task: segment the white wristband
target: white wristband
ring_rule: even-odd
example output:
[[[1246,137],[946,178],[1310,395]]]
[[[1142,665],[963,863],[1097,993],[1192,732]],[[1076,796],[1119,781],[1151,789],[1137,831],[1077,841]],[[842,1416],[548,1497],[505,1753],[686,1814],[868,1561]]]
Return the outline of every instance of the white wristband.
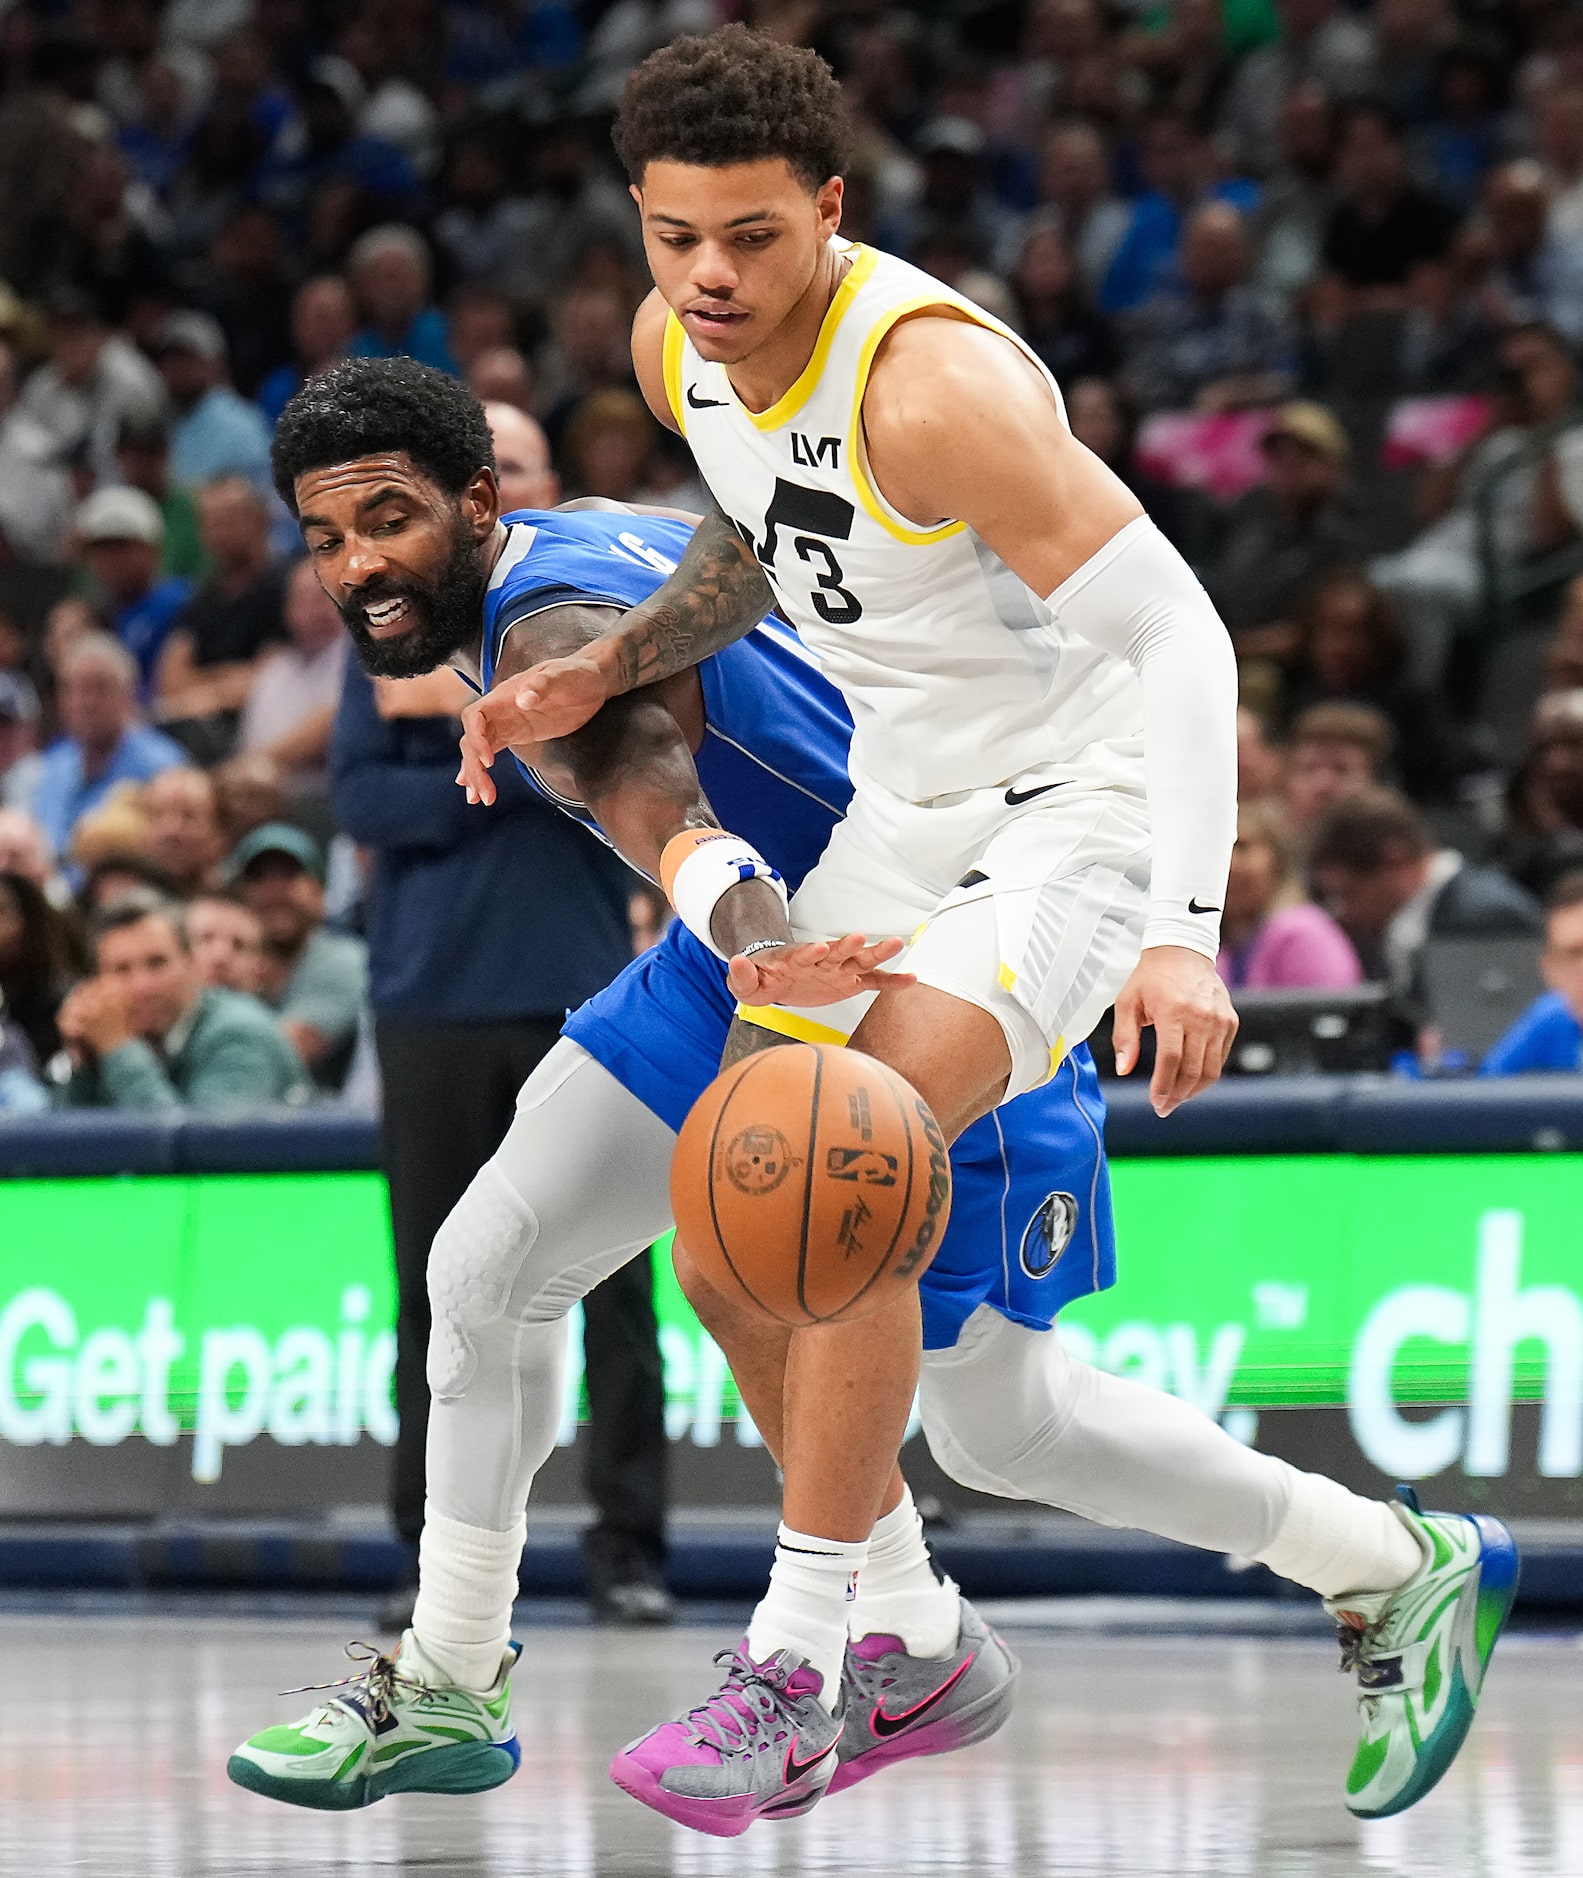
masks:
[[[783,877],[748,842],[725,831],[696,831],[694,843],[673,871],[662,863],[662,878],[677,914],[690,931],[720,959],[729,957],[716,943],[711,930],[712,915],[719,901],[729,889],[749,879],[765,879],[777,893],[784,908],[788,901]]]

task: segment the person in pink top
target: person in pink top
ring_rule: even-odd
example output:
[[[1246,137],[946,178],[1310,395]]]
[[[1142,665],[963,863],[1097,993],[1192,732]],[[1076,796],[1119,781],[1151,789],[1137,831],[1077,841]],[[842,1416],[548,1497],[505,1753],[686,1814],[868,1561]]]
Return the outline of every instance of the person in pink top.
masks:
[[[1364,975],[1352,944],[1332,916],[1305,898],[1276,808],[1270,803],[1252,803],[1239,808],[1237,835],[1226,892],[1217,970],[1230,991],[1287,988],[1330,989],[1358,984]]]

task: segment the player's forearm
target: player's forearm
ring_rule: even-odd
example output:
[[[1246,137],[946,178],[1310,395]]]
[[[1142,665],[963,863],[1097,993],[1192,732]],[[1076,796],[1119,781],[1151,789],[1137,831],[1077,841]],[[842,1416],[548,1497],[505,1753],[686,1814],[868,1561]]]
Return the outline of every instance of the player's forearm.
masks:
[[[654,593],[624,616],[615,630],[603,635],[587,648],[604,678],[607,696],[614,697],[660,680],[696,664],[748,633],[774,603],[768,582],[737,530],[717,507],[697,527],[676,570]]]
[[[1179,945],[1214,958],[1236,821],[1236,664],[1227,633],[1201,585],[1151,521],[1131,523],[1048,597],[1057,618],[1086,639],[1132,664],[1141,679],[1145,785],[1151,828],[1151,892],[1144,947]]]

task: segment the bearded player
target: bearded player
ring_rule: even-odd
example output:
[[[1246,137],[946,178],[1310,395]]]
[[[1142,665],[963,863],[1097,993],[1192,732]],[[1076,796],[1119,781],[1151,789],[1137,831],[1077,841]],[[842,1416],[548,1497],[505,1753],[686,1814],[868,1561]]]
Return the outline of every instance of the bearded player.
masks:
[[[653,411],[687,438],[714,501],[677,574],[608,634],[472,707],[466,773],[475,788],[495,746],[570,733],[614,698],[663,680],[746,632],[771,603],[795,625],[851,709],[853,803],[783,919],[767,919],[745,946],[756,962],[848,932],[910,938],[909,975],[842,1008],[744,1010],[733,1052],[793,1036],[848,1039],[910,1080],[950,1135],[1045,1082],[1113,1001],[1118,1068],[1131,1068],[1144,1024],[1158,1037],[1152,1097],[1162,1115],[1218,1077],[1236,1022],[1213,965],[1234,824],[1236,671],[1225,632],[1198,583],[1122,484],[1070,435],[1056,384],[1019,338],[937,280],[839,236],[846,131],[836,81],[816,56],[733,27],[658,51],[630,79],[616,125],[657,287],[634,325],[634,362]],[[1374,1502],[1237,1446],[1211,1424],[1071,1363],[1056,1340],[986,1311],[926,1373],[949,1426],[929,1427],[937,1455],[961,1481],[1258,1559],[1327,1599],[1360,1682],[1361,1735],[1345,1798],[1360,1816],[1398,1812],[1435,1784],[1464,1739],[1515,1576],[1515,1552],[1499,1524]],[[692,1275],[688,1295],[724,1346],[756,1416],[766,1396],[785,1404],[785,1519],[767,1593],[747,1633],[750,1666],[801,1656],[837,1708],[846,1587],[900,1489],[894,1463],[919,1371],[919,1305],[910,1297],[857,1323],[773,1333]],[[617,1781],[673,1818],[745,1777],[722,1737],[691,1715],[653,1730],[616,1758]],[[833,1765],[839,1718],[823,1734],[774,1681],[734,1666],[711,1714],[772,1710],[796,1742],[786,1766],[804,1779],[822,1740]],[[679,912],[701,933],[728,880],[684,840],[665,857]],[[792,1805],[778,1756],[760,1756],[752,1780],[761,1811]]]

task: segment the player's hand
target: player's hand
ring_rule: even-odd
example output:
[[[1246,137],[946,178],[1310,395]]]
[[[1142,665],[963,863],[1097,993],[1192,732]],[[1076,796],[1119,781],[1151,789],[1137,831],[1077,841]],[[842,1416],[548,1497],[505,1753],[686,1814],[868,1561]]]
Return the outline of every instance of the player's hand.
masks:
[[[541,663],[497,686],[462,711],[461,767],[456,780],[466,789],[468,802],[490,804],[496,799],[490,772],[496,754],[507,747],[546,743],[571,734],[588,722],[608,699],[606,675],[585,652]]]
[[[1138,1061],[1140,1029],[1152,1023],[1156,1034],[1156,1063],[1149,1090],[1153,1107],[1162,1118],[1219,1078],[1238,1028],[1238,1020],[1225,987],[1209,959],[1182,946],[1160,946],[1146,949],[1116,1002],[1113,1034],[1117,1072],[1128,1075]]]
[[[777,950],[734,956],[728,965],[728,989],[739,1002],[750,1005],[782,1004],[794,1007],[816,1007],[841,1002],[862,992],[909,986],[916,982],[911,974],[883,971],[878,968],[901,953],[905,943],[898,937],[869,944],[861,934],[849,934],[835,941],[789,944]]]

